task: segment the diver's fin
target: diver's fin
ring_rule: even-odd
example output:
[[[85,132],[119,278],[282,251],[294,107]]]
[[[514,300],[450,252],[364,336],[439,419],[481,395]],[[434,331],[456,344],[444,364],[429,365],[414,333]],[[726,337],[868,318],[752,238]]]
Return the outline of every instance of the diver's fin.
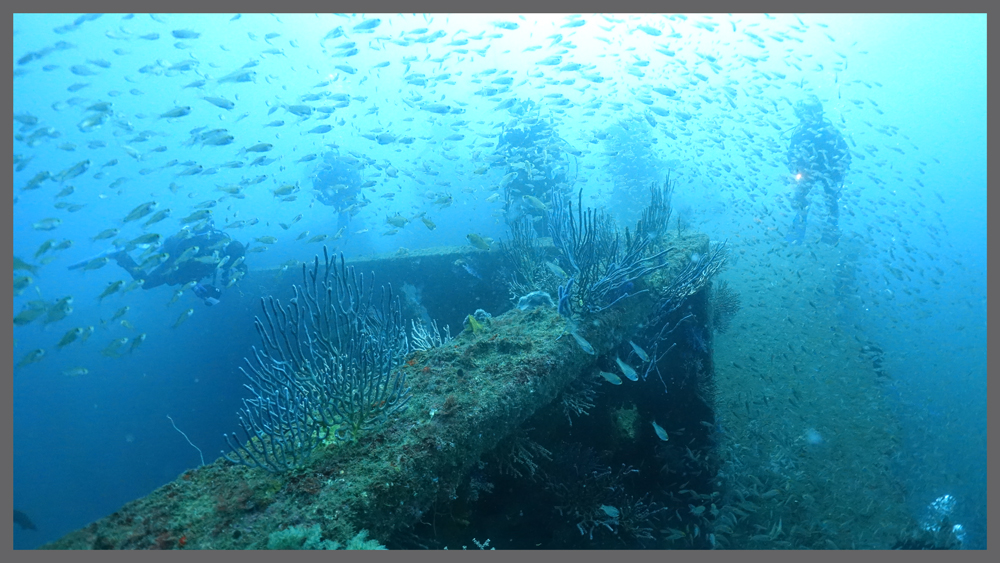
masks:
[[[123,246],[112,246],[112,247],[96,255],[69,266],[68,269],[72,270],[79,269],[94,260],[104,257],[110,257],[124,251],[125,247]]]
[[[805,231],[805,221],[796,216],[793,220],[793,222],[789,231],[785,238],[786,242],[792,245],[799,245],[804,241]]]

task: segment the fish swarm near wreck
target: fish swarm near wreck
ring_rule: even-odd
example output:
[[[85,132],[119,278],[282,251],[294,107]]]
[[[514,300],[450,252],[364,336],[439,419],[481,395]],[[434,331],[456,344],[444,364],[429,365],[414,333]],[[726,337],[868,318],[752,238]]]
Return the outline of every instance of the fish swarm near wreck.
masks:
[[[130,502],[113,514],[42,547],[46,549],[242,549],[267,547],[269,534],[289,526],[321,526],[323,538],[346,543],[363,529],[374,539],[383,540],[396,530],[413,525],[437,501],[448,501],[471,468],[534,413],[551,402],[580,374],[593,367],[600,355],[609,351],[623,336],[622,331],[643,321],[653,304],[649,293],[641,293],[591,317],[584,335],[598,355],[586,354],[572,338],[564,337],[566,322],[553,308],[541,307],[524,311],[515,308],[492,319],[478,332],[467,331],[440,347],[412,353],[402,367],[413,394],[407,409],[354,441],[338,442],[319,449],[305,465],[282,473],[272,473],[220,460],[190,471],[143,498]],[[706,253],[708,238],[701,236],[675,241],[669,272],[675,275],[692,252]]]

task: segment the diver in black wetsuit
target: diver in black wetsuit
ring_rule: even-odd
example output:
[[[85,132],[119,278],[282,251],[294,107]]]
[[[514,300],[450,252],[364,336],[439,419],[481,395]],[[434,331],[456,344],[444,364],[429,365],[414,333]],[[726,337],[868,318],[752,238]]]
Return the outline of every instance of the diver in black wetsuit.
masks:
[[[803,242],[809,208],[807,197],[814,184],[822,187],[827,206],[827,221],[823,228],[822,241],[831,244],[837,244],[840,234],[838,225],[839,211],[838,202],[845,178],[851,164],[851,156],[844,138],[831,122],[824,118],[822,104],[816,96],[812,95],[795,104],[795,114],[801,120],[792,136],[787,154],[789,170],[795,175],[796,186],[792,203],[795,213],[792,226],[785,240],[792,244],[799,244]]]
[[[532,100],[517,101],[509,110],[514,118],[505,125],[498,142],[495,155],[497,163],[505,166],[506,175],[501,186],[504,190],[506,222],[510,224],[529,216],[540,236],[548,236],[545,211],[551,200],[551,194],[554,189],[565,195],[570,194],[575,176],[575,162],[568,146],[557,134],[549,121],[539,116],[539,110]]]
[[[338,229],[345,227],[350,219],[366,204],[361,194],[363,180],[361,172],[364,163],[359,159],[330,152],[325,155],[312,178],[317,199],[325,205],[333,207],[337,210],[338,216],[337,225]]]
[[[162,261],[155,265],[138,264],[124,249],[107,256],[113,259],[137,281],[143,280],[143,289],[149,289],[163,285],[182,285],[192,282],[198,282],[193,287],[194,293],[208,305],[218,304],[221,296],[221,285],[230,285],[247,273],[247,267],[243,262],[246,247],[235,239],[209,225],[197,232],[183,230],[165,240],[152,256],[163,255]]]

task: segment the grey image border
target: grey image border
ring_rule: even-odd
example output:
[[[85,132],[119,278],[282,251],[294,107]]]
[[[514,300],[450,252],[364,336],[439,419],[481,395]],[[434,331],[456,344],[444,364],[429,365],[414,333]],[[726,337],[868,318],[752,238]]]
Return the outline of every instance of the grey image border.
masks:
[[[492,5],[482,2],[450,0],[407,1],[403,0],[341,1],[294,0],[280,5],[282,12],[401,13],[470,13],[474,12],[521,13],[591,13],[612,11],[616,13],[648,13],[666,11],[712,13],[753,12],[781,13],[786,12],[845,12],[943,12],[987,13],[986,1],[919,2],[851,0],[835,4],[784,0],[761,2],[713,1],[634,1],[509,0]],[[252,1],[213,0],[198,2],[183,0],[168,3],[109,0],[82,3],[65,0],[42,0],[20,5],[26,11],[77,14],[82,11],[115,13],[198,12],[268,13],[274,10],[275,4]],[[218,562],[229,558],[250,563],[257,557],[272,563],[274,554],[266,552],[221,553],[196,551],[125,553],[63,553],[47,551],[17,551],[13,553],[14,561],[106,561],[116,559],[133,561],[135,557],[154,559],[180,558]],[[680,560],[721,561],[801,561],[802,553],[732,551],[672,551],[667,557]],[[852,560],[895,561],[933,561],[954,557],[972,560],[987,557],[984,552],[861,552],[848,555]],[[519,562],[535,559],[572,558],[575,563],[606,563],[619,553],[604,551],[562,551],[557,554],[524,552],[506,554],[502,551],[492,557],[510,558]],[[455,550],[422,554],[391,552],[339,552],[333,557],[373,561],[416,557],[428,560],[455,557],[468,557],[471,553]],[[662,562],[665,554],[657,551],[633,551],[626,556],[631,560]],[[823,553],[809,554],[810,561],[843,561],[845,553]],[[330,554],[298,552],[296,557],[329,561]],[[12,451],[12,432],[7,433],[8,451]],[[12,506],[12,491],[8,490],[7,501]],[[6,542],[12,545],[12,531]],[[6,469],[12,473],[12,463]]]

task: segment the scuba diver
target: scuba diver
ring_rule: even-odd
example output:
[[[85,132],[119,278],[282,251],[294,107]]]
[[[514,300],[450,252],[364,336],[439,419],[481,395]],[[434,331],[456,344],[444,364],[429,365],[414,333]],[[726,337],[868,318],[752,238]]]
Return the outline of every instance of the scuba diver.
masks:
[[[794,110],[800,122],[792,134],[787,156],[789,169],[795,175],[796,185],[792,204],[795,214],[791,228],[785,240],[793,245],[803,243],[809,206],[807,197],[814,184],[822,187],[827,205],[827,219],[823,229],[822,241],[832,245],[838,244],[840,234],[838,224],[839,211],[838,201],[851,161],[851,156],[843,137],[830,121],[824,118],[822,104],[814,94],[796,103]]]
[[[571,191],[571,185],[575,178],[576,162],[567,143],[556,134],[551,123],[539,116],[539,109],[532,100],[516,101],[509,110],[514,118],[504,126],[499,138],[495,156],[496,162],[505,166],[506,175],[501,182],[505,200],[505,218],[509,225],[528,215],[533,221],[536,231],[542,236],[549,236],[545,212],[551,200],[551,191],[556,190],[565,195]]]
[[[925,510],[925,515],[918,524],[912,525],[905,529],[892,549],[897,550],[956,550],[965,549],[966,531],[963,525],[952,521],[953,513],[958,500],[948,493],[937,498],[929,504]]]
[[[145,258],[142,263],[138,263],[129,254],[130,249],[119,247],[114,248],[100,255],[111,259],[128,272],[135,281],[142,281],[142,289],[151,289],[163,285],[183,285],[193,283],[192,290],[208,306],[220,303],[223,284],[228,287],[243,277],[249,269],[243,262],[245,258],[245,246],[219,230],[210,221],[194,232],[186,227],[176,234],[168,238],[157,248],[147,248],[143,254]],[[72,265],[69,269],[77,269],[89,264],[90,260]]]
[[[367,203],[362,196],[361,191],[363,180],[361,173],[364,162],[354,157],[344,156],[332,152],[325,154],[312,177],[313,185],[318,200],[325,205],[333,207],[337,210],[338,216],[337,225],[338,229],[345,227],[350,219]]]

